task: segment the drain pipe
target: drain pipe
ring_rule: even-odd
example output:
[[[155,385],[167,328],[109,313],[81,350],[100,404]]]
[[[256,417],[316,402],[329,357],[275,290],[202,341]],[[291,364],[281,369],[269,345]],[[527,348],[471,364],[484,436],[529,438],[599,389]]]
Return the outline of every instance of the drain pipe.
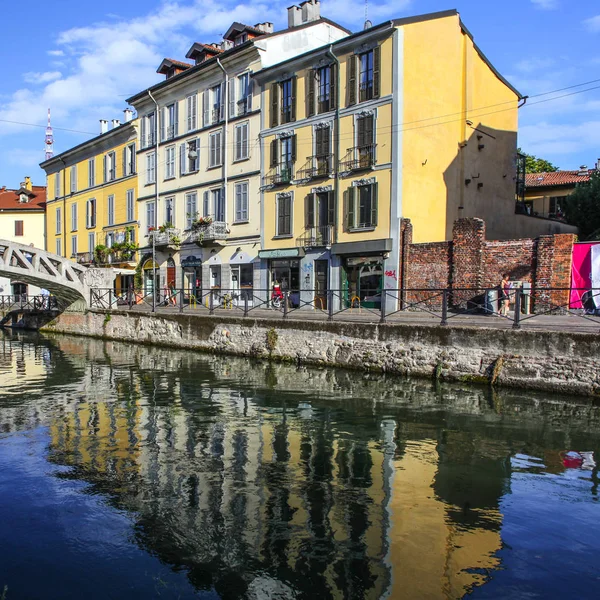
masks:
[[[67,247],[66,224],[67,219],[66,208],[66,163],[60,155],[58,158],[63,165],[63,199],[62,230],[63,238],[62,249],[62,253],[65,258],[67,258]]]
[[[216,61],[218,65],[223,72],[225,78],[224,103],[224,130],[222,155],[223,165],[223,181],[224,179],[223,190],[224,215],[225,226],[227,229],[228,203],[227,201],[228,197],[228,145],[229,103],[229,76],[222,64],[219,57],[216,57]]]
[[[159,193],[158,186],[159,179],[158,174],[158,166],[159,162],[158,158],[159,148],[159,136],[160,126],[159,128],[160,114],[159,106],[150,90],[147,91],[150,98],[154,103],[156,108],[155,129],[155,181],[155,201],[154,222],[153,226],[156,228],[158,220]],[[158,292],[156,280],[156,250],[155,229],[152,236],[152,250],[153,272],[152,310],[152,312],[156,312],[156,296]]]

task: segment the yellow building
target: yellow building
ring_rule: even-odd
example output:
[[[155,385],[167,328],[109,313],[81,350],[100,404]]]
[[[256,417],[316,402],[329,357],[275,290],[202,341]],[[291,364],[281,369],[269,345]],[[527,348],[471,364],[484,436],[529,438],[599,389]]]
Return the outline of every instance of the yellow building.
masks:
[[[26,177],[18,189],[9,189],[4,186],[0,188],[0,239],[45,248],[45,222],[46,188],[42,186],[33,186],[30,177]],[[35,295],[39,294],[39,288],[23,282],[0,277],[0,295],[19,295],[24,294]]]
[[[136,146],[137,138],[137,120],[131,120],[132,111],[126,110],[124,124],[114,120],[109,131],[107,121],[101,121],[101,134],[44,162],[40,166],[46,171],[48,195],[46,230],[47,250],[85,265],[118,267],[117,288],[133,286],[138,243]]]
[[[509,237],[515,216],[515,170],[517,115],[520,94],[500,76],[474,43],[455,10],[386,22],[263,70],[254,77],[262,87],[264,126],[261,135],[263,148],[261,286],[270,290],[275,283],[291,292],[291,305],[327,308],[326,289],[334,290],[332,301],[365,306],[380,306],[382,289],[397,290],[402,218],[412,220],[415,242],[449,240],[454,220],[461,217],[480,217],[486,220],[488,235],[493,239]]]

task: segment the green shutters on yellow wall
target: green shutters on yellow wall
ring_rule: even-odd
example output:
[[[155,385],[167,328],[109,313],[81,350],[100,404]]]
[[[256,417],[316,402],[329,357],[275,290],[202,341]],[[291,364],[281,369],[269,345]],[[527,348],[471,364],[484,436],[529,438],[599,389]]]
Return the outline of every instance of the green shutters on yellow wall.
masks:
[[[373,50],[373,98],[380,98],[380,46],[376,46]]]
[[[274,82],[271,86],[271,127],[276,127],[279,123],[279,84]]]
[[[350,106],[356,104],[357,90],[356,80],[357,62],[356,56],[352,54],[348,57],[347,62],[347,106]]]
[[[307,90],[306,107],[306,111],[307,117],[313,116],[315,113],[315,85],[316,81],[317,73],[314,69],[310,69],[307,74]]]
[[[297,88],[297,77],[293,77],[291,80],[291,121],[296,121],[296,110]]]

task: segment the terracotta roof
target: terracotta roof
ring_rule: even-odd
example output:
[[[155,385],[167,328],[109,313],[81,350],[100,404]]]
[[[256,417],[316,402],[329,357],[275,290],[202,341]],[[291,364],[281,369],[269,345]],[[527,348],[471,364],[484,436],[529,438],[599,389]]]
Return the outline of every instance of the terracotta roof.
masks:
[[[186,70],[190,68],[194,65],[169,58],[164,58],[157,70],[157,73],[164,74],[168,71],[167,70],[173,67],[180,70]]]
[[[583,182],[589,182],[591,174],[595,173],[595,169],[589,169],[586,174],[580,175],[580,170],[568,171],[562,171],[526,174],[526,188],[535,188],[574,185]]]
[[[174,66],[182,68],[190,68],[195,65],[192,64],[180,61],[170,58],[166,58],[166,60],[170,61],[173,65]]]
[[[0,188],[0,211],[12,210],[19,211],[25,211],[30,210],[34,211],[45,210],[46,202],[46,187],[42,186],[32,186],[32,190],[27,193],[31,201],[24,203],[20,203],[20,189],[12,189]]]

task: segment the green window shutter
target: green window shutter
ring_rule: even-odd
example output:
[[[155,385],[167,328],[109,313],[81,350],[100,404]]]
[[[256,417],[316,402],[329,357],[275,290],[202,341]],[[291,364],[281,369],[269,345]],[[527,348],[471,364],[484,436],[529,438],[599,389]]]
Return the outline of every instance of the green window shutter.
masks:
[[[350,106],[356,104],[356,95],[357,91],[356,80],[356,70],[357,68],[356,57],[353,53],[352,55],[348,57],[347,64],[347,106]]]
[[[365,129],[366,129],[365,125],[366,117],[361,117],[356,120],[357,135],[356,138],[358,147],[363,147],[365,144]]]
[[[295,134],[291,136],[291,158],[292,162],[296,161],[297,155],[297,138],[296,134]]]
[[[271,160],[270,165],[272,168],[277,166],[278,160],[278,140],[274,138],[271,142]]]
[[[277,234],[280,235],[284,233],[284,198],[278,198],[277,203],[278,221]]]
[[[380,46],[376,46],[373,50],[373,98],[380,98]]]
[[[335,225],[335,203],[334,196],[333,192],[328,192],[327,207],[327,225],[331,226]]]
[[[313,116],[315,113],[315,88],[316,70],[309,70],[307,74],[307,88],[306,109],[306,113],[307,117]]]
[[[335,65],[331,65],[330,68],[330,109],[335,108],[337,104],[336,101],[336,95],[337,91],[336,86],[337,81],[336,78],[337,74],[337,70]]]
[[[305,227],[308,228],[314,227],[315,223],[314,198],[314,194],[308,194],[305,198]]]
[[[274,82],[271,86],[271,127],[276,127],[279,123],[279,84]]]
[[[370,225],[373,227],[377,227],[377,223],[378,209],[377,205],[378,195],[378,184],[374,183],[371,187],[371,221]]]
[[[292,93],[291,102],[291,121],[296,121],[296,112],[297,82],[297,78],[293,77],[291,80],[291,95]]]
[[[346,217],[347,229],[351,229],[355,228],[355,215],[356,193],[356,187],[351,187],[345,192],[346,198]]]

